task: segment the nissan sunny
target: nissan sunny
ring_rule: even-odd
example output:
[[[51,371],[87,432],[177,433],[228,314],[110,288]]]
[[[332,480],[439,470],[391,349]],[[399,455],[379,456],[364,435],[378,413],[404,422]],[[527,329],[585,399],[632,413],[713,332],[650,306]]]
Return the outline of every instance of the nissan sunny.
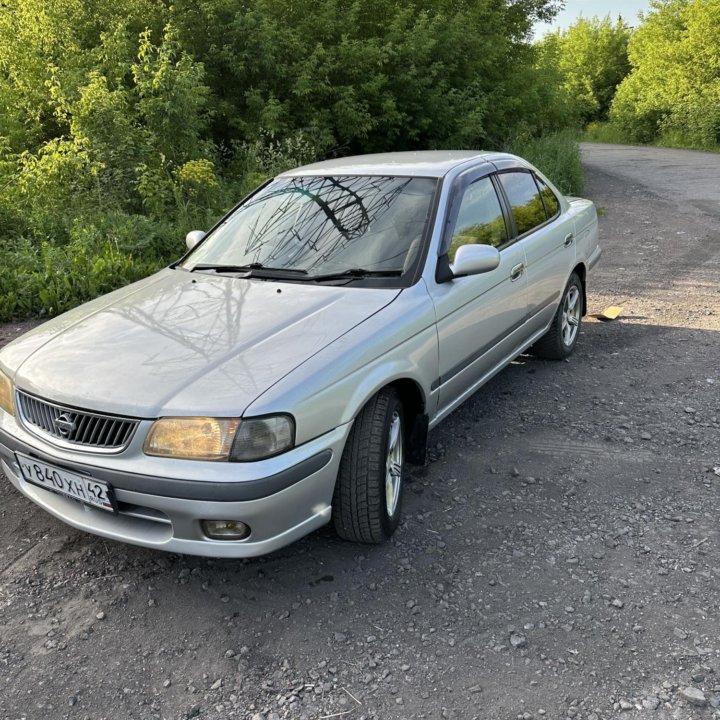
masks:
[[[503,153],[436,151],[362,156],[332,160],[285,172],[257,189],[207,232],[189,232],[185,257],[156,274],[61,315],[12,342],[0,352],[0,470],[23,495],[65,523],[100,536],[162,550],[218,557],[249,557],[273,551],[332,521],[342,539],[377,544],[391,536],[400,521],[405,463],[423,463],[428,432],[511,360],[527,350],[547,359],[565,359],[575,348],[585,307],[587,275],[599,258],[597,214],[591,201],[563,196],[543,174],[520,158]]]

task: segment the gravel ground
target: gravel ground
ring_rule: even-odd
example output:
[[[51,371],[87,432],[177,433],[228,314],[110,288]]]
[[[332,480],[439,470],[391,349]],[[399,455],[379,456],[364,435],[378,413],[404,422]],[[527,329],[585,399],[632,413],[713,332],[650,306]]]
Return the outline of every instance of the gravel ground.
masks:
[[[587,720],[720,717],[720,558],[717,508],[720,483],[720,192],[717,180],[696,192],[694,205],[668,191],[658,167],[665,163],[681,186],[694,179],[694,162],[706,167],[718,156],[654,150],[652,172],[642,173],[648,149],[586,146],[587,193],[600,207],[603,259],[590,280],[590,313],[616,303],[625,308],[619,321],[586,320],[575,357],[563,364],[521,357],[432,433],[429,464],[414,471],[405,500],[405,520],[392,543],[377,548],[343,544],[326,528],[272,556],[250,561],[221,561],[171,555],[118,544],[73,531],[36,508],[0,479],[0,719],[186,718],[404,720],[414,718]],[[17,325],[0,326],[0,343],[17,334]]]

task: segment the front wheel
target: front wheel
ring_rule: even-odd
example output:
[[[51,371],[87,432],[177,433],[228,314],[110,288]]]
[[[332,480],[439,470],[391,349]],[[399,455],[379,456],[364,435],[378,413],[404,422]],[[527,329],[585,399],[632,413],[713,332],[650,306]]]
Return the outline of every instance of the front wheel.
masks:
[[[532,353],[541,358],[559,360],[567,358],[572,354],[578,339],[583,313],[583,293],[581,281],[577,274],[573,273],[569,280],[559,306],[548,331],[531,349]]]
[[[397,392],[392,388],[384,388],[369,401],[357,416],[347,440],[341,461],[333,499],[333,523],[339,536],[349,541],[377,544],[387,540],[394,532],[399,522],[403,487],[405,429],[403,407]]]

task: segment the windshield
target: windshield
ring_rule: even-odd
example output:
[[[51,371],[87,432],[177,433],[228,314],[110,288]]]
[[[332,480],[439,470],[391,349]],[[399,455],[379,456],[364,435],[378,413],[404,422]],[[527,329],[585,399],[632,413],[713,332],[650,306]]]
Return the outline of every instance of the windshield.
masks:
[[[362,271],[381,275],[402,274],[412,267],[421,249],[422,240],[431,210],[431,202],[436,186],[436,179],[375,176],[344,176],[332,177],[303,176],[276,179],[227,217],[196,250],[183,261],[182,266],[188,269],[255,268],[295,271],[299,279],[347,273],[356,275]]]

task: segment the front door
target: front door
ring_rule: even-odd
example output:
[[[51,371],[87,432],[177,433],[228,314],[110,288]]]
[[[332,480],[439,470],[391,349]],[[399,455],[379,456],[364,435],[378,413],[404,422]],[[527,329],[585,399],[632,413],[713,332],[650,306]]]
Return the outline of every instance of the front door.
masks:
[[[525,258],[522,244],[512,242],[492,178],[485,176],[476,180],[464,189],[456,221],[446,243],[451,263],[458,246],[473,243],[489,244],[499,249],[501,258],[499,267],[487,273],[431,284],[430,292],[436,308],[439,348],[439,416],[444,414],[474,391],[480,381],[511,353],[520,343],[518,338],[527,313]]]

